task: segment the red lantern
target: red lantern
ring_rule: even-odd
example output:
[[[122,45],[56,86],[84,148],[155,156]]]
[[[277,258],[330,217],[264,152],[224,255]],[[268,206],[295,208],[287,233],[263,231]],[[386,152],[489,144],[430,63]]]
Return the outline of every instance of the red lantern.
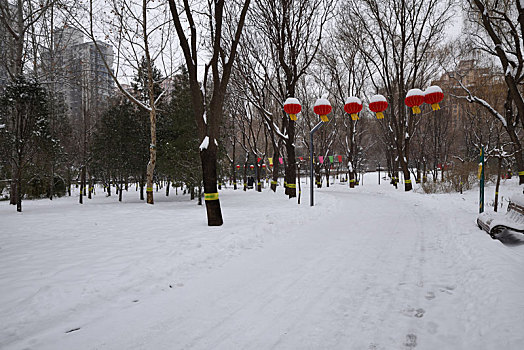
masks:
[[[351,115],[352,120],[357,120],[359,119],[358,114],[362,109],[363,108],[362,103],[360,99],[356,97],[348,97],[345,103],[344,109],[347,113]]]
[[[420,114],[421,112],[419,106],[423,104],[424,102],[424,93],[422,90],[418,89],[412,89],[408,91],[408,92],[405,99],[405,103],[407,106],[412,108],[413,114]]]
[[[386,98],[382,95],[376,94],[378,95],[373,95],[370,100],[369,107],[370,110],[376,114],[377,119],[383,119],[385,115],[381,112],[383,112],[387,109],[388,105]]]
[[[266,164],[262,164],[262,168],[266,168]]]
[[[250,169],[254,169],[254,165],[250,165]]]
[[[240,165],[236,165],[236,168],[239,169],[240,169]]]
[[[296,113],[297,114],[302,111],[301,110],[301,105],[298,99],[290,97],[289,96],[284,103],[284,111],[288,114],[289,114],[291,120],[296,121],[297,119]]]
[[[443,92],[441,88],[437,86],[429,86],[424,93],[424,101],[426,104],[430,104],[432,107],[433,111],[440,110],[439,102],[443,101],[444,96]]]
[[[314,110],[314,113],[320,116],[322,121],[324,122],[328,122],[329,120],[327,116],[332,110],[330,103],[327,99],[323,98],[319,98],[315,103],[313,110]]]

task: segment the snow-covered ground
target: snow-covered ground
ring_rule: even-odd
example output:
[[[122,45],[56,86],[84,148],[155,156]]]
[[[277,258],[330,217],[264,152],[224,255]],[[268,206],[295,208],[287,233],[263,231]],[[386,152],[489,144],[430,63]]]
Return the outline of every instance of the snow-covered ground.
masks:
[[[123,203],[118,203],[116,195],[107,199],[101,192],[80,206],[75,197],[52,200],[24,201],[24,213],[19,214],[6,202],[0,202],[0,349],[430,349],[524,349],[524,244],[505,245],[493,239],[475,226],[478,193],[426,195],[398,190],[384,182],[378,187],[375,174],[369,174],[362,186],[352,190],[340,184],[315,191],[316,206],[310,208],[307,188],[300,206],[280,193],[224,190],[220,194],[225,223],[222,227],[207,227],[204,208],[188,200],[188,196],[156,194],[156,205],[149,206],[139,201],[134,189],[125,194]],[[519,189],[514,179],[504,183],[500,192],[505,198]],[[493,196],[494,190],[491,186],[486,193],[487,203]]]

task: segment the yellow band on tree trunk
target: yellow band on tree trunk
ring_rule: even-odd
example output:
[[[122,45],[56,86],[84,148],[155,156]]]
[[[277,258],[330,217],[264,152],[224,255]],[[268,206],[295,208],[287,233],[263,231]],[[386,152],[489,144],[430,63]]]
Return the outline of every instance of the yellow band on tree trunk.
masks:
[[[407,183],[411,183],[411,180],[410,179],[408,180],[403,181],[407,184]]]
[[[520,176],[524,175],[524,171],[519,171],[518,174]]]
[[[153,188],[151,187],[147,187],[146,190],[146,192],[153,192]]]
[[[218,200],[219,194],[217,193],[205,193],[204,196],[205,200],[208,201]]]
[[[296,184],[287,184],[287,187],[290,188],[296,188]]]

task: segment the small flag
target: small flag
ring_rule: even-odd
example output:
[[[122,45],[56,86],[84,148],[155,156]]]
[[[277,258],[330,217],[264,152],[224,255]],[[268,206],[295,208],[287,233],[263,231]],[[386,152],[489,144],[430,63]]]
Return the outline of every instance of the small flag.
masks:
[[[299,157],[300,161],[303,161],[303,157]]]
[[[281,156],[279,159],[279,163],[282,164],[283,164],[283,159]]]
[[[273,158],[268,158],[270,166],[274,165],[273,164]]]
[[[257,164],[260,163],[260,162],[262,158],[257,158]]]
[[[322,165],[324,162],[324,157],[322,156],[317,157],[319,158],[319,161]]]
[[[331,164],[332,163],[334,162],[334,156],[329,156],[329,160]]]
[[[338,162],[341,163],[342,163],[342,157],[343,156],[339,155],[336,157],[338,158]]]

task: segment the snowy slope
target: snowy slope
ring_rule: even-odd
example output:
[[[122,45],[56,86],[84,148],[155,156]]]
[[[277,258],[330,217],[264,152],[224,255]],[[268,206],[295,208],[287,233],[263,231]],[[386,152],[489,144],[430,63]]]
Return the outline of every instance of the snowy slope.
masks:
[[[155,207],[140,203],[134,190],[127,193],[123,204],[99,194],[82,207],[72,198],[25,202],[23,214],[18,214],[4,201],[0,207],[0,348],[11,349],[321,349],[521,349],[524,342],[524,245],[507,246],[493,240],[475,226],[477,193],[433,195],[405,193],[386,184],[376,185],[371,173],[362,186],[352,190],[340,184],[315,191],[316,206],[311,209],[307,195],[300,206],[279,194],[225,190],[220,192],[226,225],[216,228],[205,227],[205,211],[183,196],[166,197],[157,193]],[[500,192],[507,197],[519,187],[509,180]],[[493,189],[487,189],[486,198],[491,198]]]

